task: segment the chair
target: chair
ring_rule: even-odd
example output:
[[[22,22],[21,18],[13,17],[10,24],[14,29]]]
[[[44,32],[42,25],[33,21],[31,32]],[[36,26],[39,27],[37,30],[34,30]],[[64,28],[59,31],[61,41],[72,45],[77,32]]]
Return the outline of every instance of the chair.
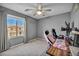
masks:
[[[49,35],[47,36],[44,31],[44,37],[49,45],[51,46],[54,42],[55,38],[54,40],[53,35],[51,38],[51,35]]]
[[[56,33],[55,29],[52,29],[52,34],[56,39],[58,37]]]

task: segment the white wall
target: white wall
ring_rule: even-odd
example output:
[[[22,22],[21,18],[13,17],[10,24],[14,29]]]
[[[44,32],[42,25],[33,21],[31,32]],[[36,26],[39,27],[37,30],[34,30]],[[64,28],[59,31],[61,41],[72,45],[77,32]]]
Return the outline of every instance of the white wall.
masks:
[[[38,37],[43,37],[43,31],[48,30],[51,32],[51,29],[54,28],[55,28],[58,35],[63,34],[65,34],[65,32],[61,31],[61,27],[67,27],[65,25],[65,21],[70,22],[70,13],[65,13],[67,14],[58,15],[46,18],[42,19],[38,21]]]

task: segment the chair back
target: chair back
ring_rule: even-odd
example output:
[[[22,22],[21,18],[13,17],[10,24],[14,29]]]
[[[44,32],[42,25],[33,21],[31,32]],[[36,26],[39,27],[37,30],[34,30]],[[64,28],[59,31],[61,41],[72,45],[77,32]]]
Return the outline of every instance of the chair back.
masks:
[[[44,31],[44,37],[47,42],[47,43],[52,44],[47,37]]]

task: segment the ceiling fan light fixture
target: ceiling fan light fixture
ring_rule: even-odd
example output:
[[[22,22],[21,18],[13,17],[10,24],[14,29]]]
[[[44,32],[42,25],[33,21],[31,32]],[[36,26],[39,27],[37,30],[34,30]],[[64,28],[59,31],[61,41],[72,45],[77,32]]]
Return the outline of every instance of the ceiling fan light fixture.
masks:
[[[38,15],[42,15],[42,11],[37,11],[36,14]]]

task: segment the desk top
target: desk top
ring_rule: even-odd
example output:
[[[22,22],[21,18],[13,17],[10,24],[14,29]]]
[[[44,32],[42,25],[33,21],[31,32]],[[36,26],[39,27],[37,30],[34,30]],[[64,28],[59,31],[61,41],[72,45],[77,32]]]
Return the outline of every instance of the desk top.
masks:
[[[61,39],[57,39],[53,45],[53,46],[63,50],[67,50],[66,43],[65,45],[65,40]]]

